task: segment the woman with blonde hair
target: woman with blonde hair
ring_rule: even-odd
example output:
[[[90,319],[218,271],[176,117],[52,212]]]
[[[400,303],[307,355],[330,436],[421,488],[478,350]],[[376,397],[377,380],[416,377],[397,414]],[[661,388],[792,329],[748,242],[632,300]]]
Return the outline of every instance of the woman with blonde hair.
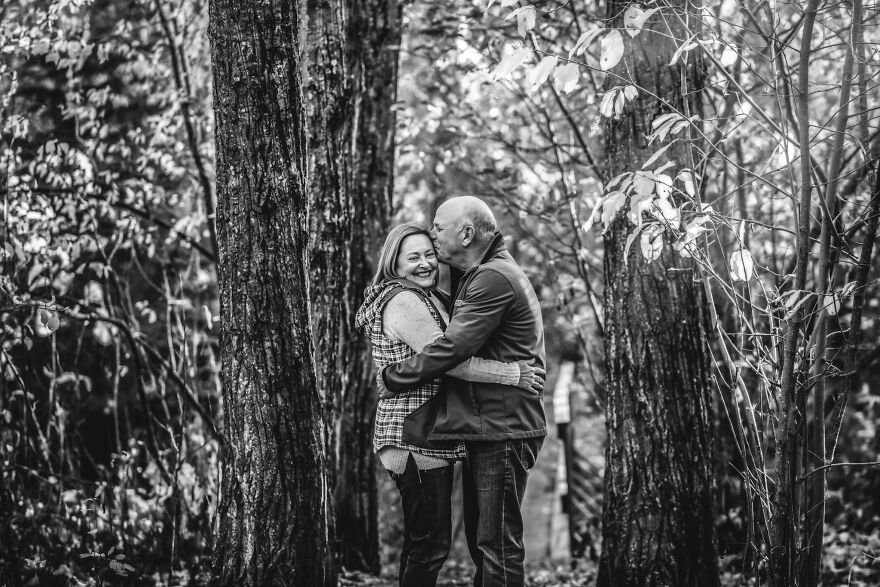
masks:
[[[441,381],[436,379],[420,387],[379,400],[374,431],[373,448],[395,482],[401,495],[404,518],[404,539],[400,559],[399,583],[400,587],[434,585],[451,546],[451,497],[454,461],[467,457],[464,447],[461,443],[436,444],[428,441],[425,418],[430,407],[427,403],[440,391]],[[391,230],[382,248],[376,274],[365,292],[365,301],[356,314],[356,324],[371,340],[374,363],[380,372],[387,365],[405,360],[442,335],[448,322],[448,296],[437,288],[439,272],[435,250],[426,227],[417,223],[405,223]],[[470,381],[502,383],[536,391],[542,390],[543,382],[526,362],[504,363],[473,357],[448,372],[449,376]]]

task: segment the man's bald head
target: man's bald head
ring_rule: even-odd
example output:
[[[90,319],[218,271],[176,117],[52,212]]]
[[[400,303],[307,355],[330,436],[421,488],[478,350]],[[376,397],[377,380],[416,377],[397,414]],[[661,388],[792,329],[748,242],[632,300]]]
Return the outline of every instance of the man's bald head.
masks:
[[[494,215],[488,205],[482,200],[473,196],[460,196],[445,201],[437,210],[438,216],[442,214],[456,223],[459,228],[469,225],[474,228],[474,240],[480,244],[487,244],[493,237],[498,228]]]
[[[498,225],[489,207],[480,199],[470,196],[451,198],[444,203],[436,210],[431,236],[439,260],[450,265],[466,270],[478,264],[491,244]]]

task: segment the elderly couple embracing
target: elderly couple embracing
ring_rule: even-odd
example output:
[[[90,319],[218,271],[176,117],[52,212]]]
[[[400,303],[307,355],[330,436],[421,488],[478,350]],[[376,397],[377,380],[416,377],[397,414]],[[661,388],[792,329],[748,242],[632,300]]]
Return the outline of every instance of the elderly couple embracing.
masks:
[[[377,271],[357,315],[357,327],[369,335],[379,376],[380,395],[374,434],[374,449],[399,489],[404,517],[404,540],[400,558],[400,586],[433,586],[451,547],[451,500],[454,460],[463,460],[463,510],[468,548],[476,566],[474,586],[524,585],[523,521],[521,509],[527,478],[547,433],[542,398],[545,370],[544,336],[539,303],[529,280],[507,251],[490,208],[474,196],[448,199],[438,208],[431,229],[412,222],[392,228],[382,249]],[[453,296],[437,288],[439,261],[450,266]]]

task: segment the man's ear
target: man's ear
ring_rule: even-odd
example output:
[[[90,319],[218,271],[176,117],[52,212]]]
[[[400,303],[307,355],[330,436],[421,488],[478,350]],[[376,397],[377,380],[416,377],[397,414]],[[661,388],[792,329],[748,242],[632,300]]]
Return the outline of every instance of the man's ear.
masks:
[[[470,225],[466,225],[462,231],[462,246],[467,247],[474,240],[475,232],[474,227]]]

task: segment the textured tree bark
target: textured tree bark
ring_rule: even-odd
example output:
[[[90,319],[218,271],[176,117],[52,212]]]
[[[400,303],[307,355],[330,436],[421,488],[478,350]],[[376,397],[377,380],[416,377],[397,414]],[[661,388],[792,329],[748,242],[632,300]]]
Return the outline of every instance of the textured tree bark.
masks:
[[[214,0],[210,12],[216,124],[219,268],[226,447],[223,456],[219,536],[214,556],[215,585],[331,585],[336,583],[330,521],[324,422],[314,373],[308,304],[307,121],[302,89],[306,7],[304,1],[281,3],[265,0]]]
[[[309,0],[309,99],[312,136],[312,230],[311,257],[313,330],[319,388],[327,406],[328,446],[333,447],[330,466],[335,507],[337,551],[344,567],[379,573],[378,504],[371,436],[375,409],[374,374],[365,338],[353,330],[354,316],[373,271],[374,262],[389,222],[393,179],[396,84],[402,4],[397,0]]]
[[[706,332],[708,306],[693,261],[679,256],[667,238],[660,258],[648,264],[636,245],[625,255],[627,236],[635,228],[624,214],[609,226],[605,236],[605,299],[606,325],[607,433],[603,537],[598,586],[711,586],[719,584],[713,514],[711,460],[709,354]],[[677,45],[685,42],[691,32],[682,24],[687,6],[683,0],[677,0],[632,40],[626,33],[624,59],[607,78],[607,87],[632,83],[641,88],[638,97],[626,106],[620,118],[606,122],[605,168],[606,182],[621,172],[637,170],[661,145],[648,145],[645,136],[651,132],[651,120],[672,109],[697,114],[701,112],[702,66],[696,51],[687,55],[688,65],[668,65]],[[693,166],[688,140],[673,145],[655,167],[668,159],[676,164],[674,170]],[[609,1],[606,14],[619,28],[629,2]],[[688,102],[683,98],[683,85],[687,90]]]

